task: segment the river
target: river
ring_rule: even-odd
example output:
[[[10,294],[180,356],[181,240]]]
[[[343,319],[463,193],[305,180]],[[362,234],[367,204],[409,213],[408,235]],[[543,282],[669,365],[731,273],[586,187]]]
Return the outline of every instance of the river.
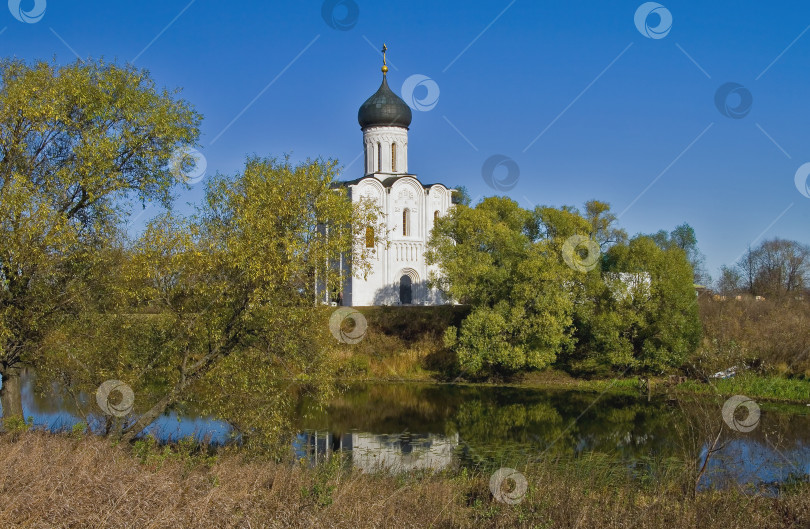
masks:
[[[293,420],[297,433],[291,444],[296,456],[315,464],[334,452],[343,452],[356,467],[369,471],[441,470],[463,465],[518,466],[529,461],[552,458],[600,458],[640,475],[673,460],[701,463],[719,428],[722,432],[717,451],[711,458],[701,486],[727,486],[734,483],[762,488],[810,474],[810,407],[760,404],[761,414],[754,428],[747,432],[735,431],[722,422],[720,404],[712,400],[688,406],[663,396],[647,398],[573,391],[556,391],[500,386],[400,383],[351,384],[321,407],[303,397],[296,405]],[[81,420],[76,407],[86,405],[91,417],[100,415],[89,395],[81,395],[76,402],[69,403],[56,392],[45,394],[34,391],[33,375],[24,378],[23,404],[26,417],[32,417],[36,427],[65,431]],[[229,442],[231,430],[226,422],[190,413],[169,412],[150,426],[149,432],[164,442],[190,436],[219,443]]]

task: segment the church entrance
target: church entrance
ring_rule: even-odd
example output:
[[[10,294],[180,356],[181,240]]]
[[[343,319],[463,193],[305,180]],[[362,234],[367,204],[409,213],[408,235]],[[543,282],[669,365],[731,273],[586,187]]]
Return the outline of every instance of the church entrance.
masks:
[[[412,282],[411,278],[407,275],[403,275],[400,279],[400,304],[412,304]]]

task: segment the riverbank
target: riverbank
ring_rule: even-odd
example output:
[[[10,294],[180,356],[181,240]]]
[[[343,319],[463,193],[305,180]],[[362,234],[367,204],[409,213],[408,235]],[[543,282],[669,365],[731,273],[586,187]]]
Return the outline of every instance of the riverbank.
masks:
[[[658,394],[675,392],[729,396],[739,394],[765,401],[805,404],[810,402],[810,305],[806,302],[780,302],[745,300],[718,301],[703,296],[699,301],[704,337],[700,346],[684,367],[674,373],[687,379],[672,381],[668,375],[641,380],[636,376],[597,378],[583,378],[558,369],[549,369],[539,372],[519,373],[506,379],[471,380],[458,370],[453,352],[444,347],[442,336],[448,325],[459,325],[470,309],[461,306],[411,307],[358,307],[367,321],[368,329],[361,343],[335,347],[332,352],[335,377],[346,382],[413,382],[490,384],[630,395]],[[708,375],[735,365],[753,366],[728,379],[713,379]],[[325,310],[325,319],[332,312]]]
[[[416,377],[408,373],[377,377],[362,376],[342,377],[338,380],[345,384],[362,383],[409,383],[442,384],[449,383],[476,386],[493,386],[522,387],[530,389],[563,390],[638,397],[667,395],[674,397],[685,394],[694,395],[712,395],[727,397],[741,394],[760,401],[777,403],[810,405],[810,380],[789,379],[777,376],[764,376],[751,373],[725,379],[711,379],[706,381],[688,380],[675,384],[667,377],[652,377],[643,380],[636,377],[593,379],[576,378],[562,372],[552,370],[532,373],[510,380],[469,382],[461,378],[454,380],[445,380],[428,372],[414,370]]]
[[[688,476],[667,475],[652,479],[635,479],[620,467],[596,459],[575,464],[557,461],[519,469],[526,479],[527,493],[514,505],[496,501],[490,489],[491,472],[455,471],[398,475],[362,473],[335,463],[312,468],[299,464],[283,464],[244,459],[240,454],[227,453],[213,456],[176,447],[169,451],[115,446],[100,438],[26,432],[0,436],[0,524],[4,527],[153,527],[463,527],[622,527],[679,529],[689,527],[766,528],[807,527],[810,522],[810,490],[805,482],[787,485],[776,498],[756,493],[742,494],[735,486],[723,491],[702,491],[692,494]]]

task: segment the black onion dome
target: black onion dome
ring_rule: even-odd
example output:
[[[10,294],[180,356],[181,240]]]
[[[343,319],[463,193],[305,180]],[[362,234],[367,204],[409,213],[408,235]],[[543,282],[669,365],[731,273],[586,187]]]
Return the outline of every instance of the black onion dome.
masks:
[[[388,87],[386,76],[384,74],[382,83],[379,89],[369,98],[362,104],[358,112],[358,122],[362,128],[373,126],[394,126],[408,128],[412,119],[412,113],[410,107]]]

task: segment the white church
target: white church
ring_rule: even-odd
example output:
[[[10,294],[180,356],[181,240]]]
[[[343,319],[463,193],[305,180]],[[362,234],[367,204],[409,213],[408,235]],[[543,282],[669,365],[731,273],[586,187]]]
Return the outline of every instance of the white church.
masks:
[[[436,219],[446,214],[452,206],[452,195],[455,190],[439,183],[423,184],[416,175],[408,173],[408,131],[413,116],[410,107],[388,87],[384,45],[383,50],[382,83],[377,91],[362,104],[358,112],[358,120],[362,130],[365,161],[363,177],[344,183],[353,202],[370,199],[381,209],[388,234],[389,245],[382,244],[375,237],[373,231],[365,236],[366,248],[373,248],[372,269],[365,277],[357,277],[348,269],[342,295],[342,304],[350,306],[397,305],[431,305],[447,303],[439,291],[428,287],[427,280],[436,267],[426,265],[424,256],[428,239]]]

